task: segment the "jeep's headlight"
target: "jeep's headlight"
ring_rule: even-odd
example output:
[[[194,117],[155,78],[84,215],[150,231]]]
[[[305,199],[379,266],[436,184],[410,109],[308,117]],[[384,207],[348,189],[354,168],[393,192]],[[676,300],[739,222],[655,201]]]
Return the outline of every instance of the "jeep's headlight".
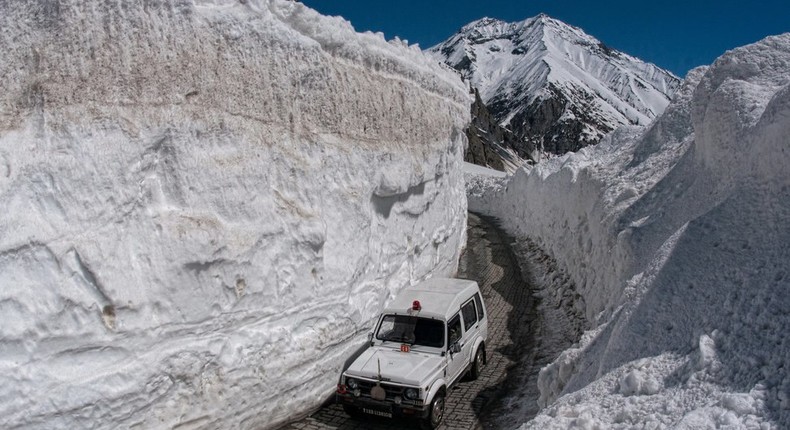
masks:
[[[348,378],[346,382],[346,385],[350,388],[348,389],[354,390],[358,388],[358,383],[355,379],[349,378]]]
[[[417,389],[413,388],[407,388],[404,393],[404,395],[407,399],[412,400],[416,400],[418,397],[419,393]]]

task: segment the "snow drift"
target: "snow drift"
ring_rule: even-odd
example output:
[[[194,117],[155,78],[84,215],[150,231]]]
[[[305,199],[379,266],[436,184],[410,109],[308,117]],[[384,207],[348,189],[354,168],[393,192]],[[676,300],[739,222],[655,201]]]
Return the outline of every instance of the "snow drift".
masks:
[[[324,17],[298,3],[278,0],[142,2],[50,1],[0,2],[0,244],[0,427],[7,428],[175,428],[267,428],[317,406],[333,389],[344,361],[365,336],[368,324],[387,300],[410,282],[436,274],[453,275],[465,236],[466,205],[461,167],[469,98],[457,78],[400,41],[386,42],[380,34],[359,34],[343,19]]]
[[[727,52],[711,66],[690,72],[678,95],[659,119],[646,131],[633,127],[622,128],[607,137],[600,146],[555,159],[485,188],[482,182],[471,188],[470,209],[498,216],[510,231],[537,239],[567,271],[583,298],[587,318],[594,326],[573,349],[567,350],[539,375],[541,414],[523,428],[790,428],[790,341],[787,330],[790,320],[790,144],[790,33]]]

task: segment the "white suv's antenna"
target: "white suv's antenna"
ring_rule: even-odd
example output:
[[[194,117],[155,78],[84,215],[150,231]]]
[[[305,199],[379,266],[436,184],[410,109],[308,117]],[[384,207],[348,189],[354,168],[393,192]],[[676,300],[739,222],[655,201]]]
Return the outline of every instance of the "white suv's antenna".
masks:
[[[378,380],[375,386],[371,388],[370,394],[373,399],[381,401],[386,401],[386,390],[382,387],[381,387],[380,383],[382,379],[380,367],[380,358],[377,359],[378,365]]]

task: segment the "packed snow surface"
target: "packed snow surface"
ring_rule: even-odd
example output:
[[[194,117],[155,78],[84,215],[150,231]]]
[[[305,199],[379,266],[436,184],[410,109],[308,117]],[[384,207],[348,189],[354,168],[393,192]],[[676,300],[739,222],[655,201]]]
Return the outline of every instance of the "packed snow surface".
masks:
[[[380,34],[357,34],[344,19],[323,17],[298,2],[275,0],[146,2],[38,1],[0,3],[0,272],[0,428],[268,428],[317,406],[332,392],[345,359],[364,339],[368,324],[386,302],[408,283],[435,275],[453,275],[465,237],[466,203],[461,159],[470,98],[456,77],[399,40],[386,42]]]
[[[632,429],[688,428],[777,429],[790,428],[790,232],[790,33],[727,52],[708,68],[693,69],[665,113],[647,131],[636,127],[620,128],[598,146],[551,160],[504,180],[483,176],[470,185],[470,209],[499,217],[512,233],[531,237],[541,244],[570,276],[594,327],[539,374],[541,413],[522,428]]]
[[[464,162],[463,166],[463,170],[465,174],[465,177],[470,178],[476,179],[480,177],[503,178],[507,176],[507,173],[493,169],[489,168],[466,162]]]

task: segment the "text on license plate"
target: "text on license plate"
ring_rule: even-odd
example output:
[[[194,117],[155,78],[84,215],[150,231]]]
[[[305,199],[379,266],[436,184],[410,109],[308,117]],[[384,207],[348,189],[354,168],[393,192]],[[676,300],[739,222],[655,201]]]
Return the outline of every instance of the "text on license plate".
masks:
[[[367,414],[384,417],[391,418],[392,418],[392,413],[383,411],[376,410],[365,408],[363,408],[363,412]]]

